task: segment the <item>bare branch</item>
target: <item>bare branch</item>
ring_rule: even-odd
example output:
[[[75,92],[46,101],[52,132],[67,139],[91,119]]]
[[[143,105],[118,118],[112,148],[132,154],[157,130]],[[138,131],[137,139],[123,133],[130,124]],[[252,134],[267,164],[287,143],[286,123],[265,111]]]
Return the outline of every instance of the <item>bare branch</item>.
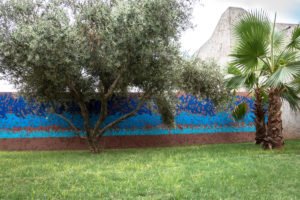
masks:
[[[74,94],[74,98],[79,101],[80,100],[80,96],[77,90],[76,90],[74,85],[72,81],[71,83],[69,80],[68,84],[67,84],[70,90],[70,92]]]
[[[82,116],[84,120],[84,127],[87,132],[87,135],[89,135],[90,124],[89,117],[89,112],[85,103],[82,96],[83,96],[82,93],[77,91],[74,85],[71,81],[68,85],[71,93],[74,97],[78,104],[80,108]]]
[[[104,96],[105,90],[103,85],[103,81],[102,83],[101,79],[99,79],[99,87],[98,85],[99,92],[101,96]]]
[[[101,100],[101,112],[99,117],[95,125],[93,132],[93,134],[96,134],[98,131],[100,126],[103,122],[105,119],[107,115],[107,104],[108,98],[112,95],[114,90],[122,76],[123,72],[120,72],[117,77],[111,85],[107,92]],[[100,82],[101,84],[101,81]]]
[[[146,93],[145,92],[141,98],[140,97],[140,102],[138,104],[135,109],[128,113],[124,115],[112,122],[108,124],[103,128],[102,128],[97,136],[99,137],[103,135],[105,132],[105,131],[122,121],[136,114],[136,113],[144,104],[147,98],[148,100],[149,96],[149,92]]]
[[[113,93],[118,83],[121,78],[123,73],[121,72],[120,72],[117,77],[114,81],[109,88],[107,93],[105,95],[105,99],[108,99]]]
[[[100,126],[103,122],[105,119],[107,115],[107,101],[105,98],[101,100],[101,112],[99,117],[95,125],[93,133],[94,135],[97,131],[98,132]]]
[[[84,139],[86,139],[86,137],[82,137],[80,134],[80,132],[81,130],[75,126],[73,122],[61,114],[56,113],[52,113],[55,115],[59,117],[69,124],[69,126],[73,129],[74,129],[76,135],[81,138]]]
[[[61,114],[56,113],[52,113],[55,115],[59,117],[68,123],[70,127],[76,131],[77,132],[81,131],[80,130],[80,129],[75,126],[73,122],[70,121],[72,120],[70,120]]]

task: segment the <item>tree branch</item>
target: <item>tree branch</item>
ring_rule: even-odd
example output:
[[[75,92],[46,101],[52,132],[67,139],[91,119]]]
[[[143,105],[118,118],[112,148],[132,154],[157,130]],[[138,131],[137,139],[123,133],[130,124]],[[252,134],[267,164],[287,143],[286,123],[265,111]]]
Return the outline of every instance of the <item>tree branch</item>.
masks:
[[[69,126],[73,129],[74,129],[76,135],[82,139],[86,139],[86,137],[82,137],[80,134],[80,132],[81,130],[75,126],[73,122],[61,114],[56,113],[52,113],[55,115],[59,117],[69,124]]]
[[[65,121],[70,125],[68,126],[72,126],[70,127],[76,131],[80,131],[80,129],[75,126],[74,123],[70,122],[72,121],[70,120],[61,114],[56,113],[52,113],[55,115],[59,117]]]
[[[104,97],[101,101],[101,112],[99,117],[95,125],[93,132],[93,134],[97,134],[95,133],[98,132],[100,126],[103,122],[105,119],[107,115],[107,101]]]
[[[101,112],[99,117],[96,123],[94,128],[93,133],[95,136],[99,129],[101,124],[102,124],[105,119],[107,115],[107,103],[108,99],[113,93],[113,92],[122,76],[122,73],[124,72],[120,72],[117,77],[111,85],[107,92],[101,100]],[[101,84],[101,81],[100,82]]]
[[[84,123],[84,128],[86,132],[88,138],[90,135],[90,125],[89,116],[89,112],[86,106],[82,96],[81,92],[78,92],[75,87],[73,83],[71,81],[68,85],[71,93],[72,94],[79,105],[82,117],[83,117]]]
[[[122,121],[136,114],[136,113],[144,104],[146,100],[149,96],[149,93],[144,93],[144,95],[140,98],[140,102],[138,104],[135,109],[128,113],[124,115],[112,122],[108,124],[103,128],[102,128],[97,136],[99,137],[103,135],[105,132],[105,131]]]
[[[53,101],[50,101],[50,104],[53,110],[53,114],[59,117],[65,121],[69,124],[70,127],[71,125],[71,129],[72,128],[76,131],[80,131],[80,129],[75,126],[74,123],[70,122],[72,121],[70,120],[61,114],[56,113],[55,110],[55,106]]]
[[[68,84],[67,84],[69,88],[71,93],[73,93],[76,100],[79,101],[80,100],[80,96],[75,88],[74,84],[73,83],[73,82],[68,81]]]
[[[98,87],[100,95],[103,96],[105,95],[105,91],[103,81],[102,83],[101,79],[99,79],[99,86]]]
[[[120,72],[117,77],[111,85],[108,90],[104,97],[106,99],[108,99],[113,93],[118,83],[121,78],[123,73],[121,72]]]

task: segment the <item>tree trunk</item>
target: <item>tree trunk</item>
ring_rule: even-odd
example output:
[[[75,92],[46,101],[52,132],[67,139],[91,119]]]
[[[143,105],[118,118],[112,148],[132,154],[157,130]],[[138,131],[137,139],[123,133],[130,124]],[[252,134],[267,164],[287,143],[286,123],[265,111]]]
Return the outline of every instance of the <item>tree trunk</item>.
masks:
[[[90,125],[90,119],[89,112],[85,104],[79,104],[81,109],[81,113],[84,121],[84,128],[86,132],[87,140],[88,145],[91,152],[94,153],[99,153],[100,151],[100,145],[98,139],[97,141],[97,136],[93,130]]]
[[[90,134],[87,138],[88,145],[91,152],[92,153],[100,153],[101,151],[99,140],[97,137],[92,134]]]
[[[140,98],[140,102],[138,104],[135,109],[128,113],[111,122],[104,126],[104,127],[100,128],[105,119],[107,115],[107,98],[103,98],[101,102],[101,112],[99,118],[93,128],[90,125],[89,112],[87,108],[87,107],[83,101],[79,101],[79,104],[84,122],[84,130],[86,131],[87,141],[88,144],[91,152],[94,153],[100,153],[102,148],[101,149],[100,140],[106,131],[120,122],[136,114],[137,111],[144,105],[145,101],[145,99],[149,97],[147,95],[150,93],[144,93],[144,95]]]
[[[265,112],[263,108],[263,102],[260,88],[256,88],[255,91],[255,107],[254,111],[255,117],[256,137],[255,136],[256,144],[261,144],[264,140],[266,136],[266,131],[265,116]]]
[[[264,143],[263,145],[265,149],[271,149],[275,148],[278,149],[283,147],[284,143],[283,135],[282,130],[283,130],[282,126],[281,111],[282,102],[280,96],[280,91],[279,89],[275,89],[271,88],[269,92],[269,97],[268,116],[267,133],[267,137],[265,138]]]

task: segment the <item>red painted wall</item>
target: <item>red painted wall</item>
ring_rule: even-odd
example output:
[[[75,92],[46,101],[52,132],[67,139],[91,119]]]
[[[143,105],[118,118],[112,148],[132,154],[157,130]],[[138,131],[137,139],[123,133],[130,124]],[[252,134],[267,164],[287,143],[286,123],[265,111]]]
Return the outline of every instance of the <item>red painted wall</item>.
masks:
[[[239,133],[228,133],[206,134],[195,134],[173,135],[142,136],[111,136],[102,138],[101,143],[104,148],[134,148],[157,147],[175,146],[184,145],[211,144],[222,143],[253,142],[255,137],[255,132],[241,132]],[[85,140],[75,137],[73,138],[29,138],[7,139],[0,139],[0,150],[87,150],[88,148]]]

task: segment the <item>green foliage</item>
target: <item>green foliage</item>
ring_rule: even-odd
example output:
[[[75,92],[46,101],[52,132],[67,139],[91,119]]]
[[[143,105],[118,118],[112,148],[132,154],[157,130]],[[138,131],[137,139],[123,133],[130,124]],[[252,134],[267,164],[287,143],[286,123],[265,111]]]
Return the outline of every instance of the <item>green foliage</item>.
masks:
[[[244,15],[234,27],[234,33],[235,39],[238,45],[235,47],[234,51],[231,55],[233,59],[232,63],[243,68],[243,70],[249,70],[256,67],[259,62],[259,57],[264,56],[268,53],[269,38],[271,31],[271,26],[268,18],[266,13],[255,12],[251,12]],[[243,66],[248,66],[244,68]]]
[[[189,27],[190,8],[191,2],[187,0],[179,1],[175,0],[167,1],[154,0],[134,1],[47,1],[27,0],[25,1],[5,1],[0,4],[0,20],[1,24],[0,39],[0,54],[5,71],[12,80],[25,94],[44,99],[57,101],[66,96],[61,94],[68,91],[82,93],[84,100],[99,98],[108,92],[114,81],[118,78],[117,84],[113,87],[113,92],[117,93],[136,86],[142,91],[148,91],[152,93],[160,93],[171,88],[173,84],[171,77],[175,76],[176,71],[174,69],[180,57],[178,40],[181,32]]]
[[[299,76],[300,74],[300,62],[298,61],[296,62],[286,63],[284,67],[279,67],[269,78],[266,82],[266,85],[272,87],[280,87],[284,85],[285,83],[289,83],[293,78]]]
[[[296,49],[300,50],[300,27],[299,25],[293,30],[291,40],[288,46],[288,47],[292,48],[296,48]]]
[[[168,126],[172,128],[176,127],[175,126],[175,121],[176,107],[177,99],[175,95],[173,94],[164,94],[160,96],[157,96],[155,100],[155,102],[158,108],[159,113],[161,114],[163,123]]]
[[[226,84],[226,87],[231,90],[233,89],[233,90],[241,88],[246,88],[250,91],[255,87],[260,87],[260,75],[258,72],[258,70],[253,70],[245,72],[244,72],[237,66],[233,63],[230,63],[228,68],[227,71],[228,75],[225,80]]]
[[[248,106],[246,102],[243,102],[241,103],[236,106],[235,107],[232,112],[232,115],[235,120],[238,121],[243,119],[248,111]]]
[[[52,1],[30,0],[22,1],[10,0],[0,2],[0,47],[1,67],[7,78],[18,87],[25,96],[53,103],[63,103],[67,101],[75,101],[80,107],[81,113],[84,119],[84,127],[88,137],[93,137],[90,142],[95,144],[95,137],[102,136],[105,131],[125,119],[135,114],[142,105],[152,97],[159,96],[174,89],[179,76],[182,59],[179,49],[180,45],[179,40],[182,31],[190,27],[190,20],[192,4],[192,0],[171,0],[167,1],[155,0],[132,0],[126,1],[118,0],[114,1],[98,0],[56,0]],[[124,96],[133,91],[137,91],[141,94],[139,103],[131,112],[103,127],[103,123],[107,116],[107,103],[114,94]],[[94,127],[90,122],[87,105],[90,100],[101,100],[101,109],[99,117]],[[168,118],[172,112],[161,111]],[[74,128],[72,121],[67,122]],[[169,105],[163,108],[171,108]]]
[[[225,85],[224,76],[221,72],[220,67],[216,62],[212,61],[203,61],[196,58],[192,58],[194,59],[189,60],[184,63],[180,78],[180,88],[185,91],[192,94],[201,99],[206,98],[213,100],[216,105],[218,105],[224,102],[228,99],[229,95],[228,91]]]
[[[228,68],[231,76],[228,82],[229,89],[245,87],[251,90],[256,87],[260,88],[266,91],[271,88],[277,88],[282,98],[286,99],[290,104],[293,109],[298,109],[300,101],[298,87],[295,80],[300,77],[300,67],[299,63],[300,59],[299,54],[299,42],[300,34],[299,26],[295,27],[290,38],[287,39],[285,30],[276,30],[276,16],[273,23],[271,23],[266,13],[257,11],[248,13],[241,17],[240,21],[235,25],[234,30],[236,41],[236,46],[231,54],[232,60],[231,64],[235,69]]]
[[[7,78],[19,88],[24,95],[43,101],[63,104],[67,101],[74,101],[79,105],[84,121],[84,127],[92,151],[98,153],[97,142],[104,132],[121,121],[135,114],[140,107],[152,97],[156,98],[157,103],[164,122],[170,126],[174,125],[175,104],[173,98],[175,91],[182,90],[193,93],[202,98],[210,98],[216,102],[219,102],[223,93],[223,78],[216,64],[197,61],[190,61],[183,58],[179,50],[180,45],[179,39],[182,32],[191,26],[190,21],[193,0],[130,0],[126,1],[120,0],[55,0],[51,1],[33,0],[18,1],[14,0],[0,1],[0,50],[1,66]],[[133,91],[140,92],[140,102],[132,111],[109,124],[103,124],[108,114],[107,104],[114,94],[124,96]],[[90,123],[87,105],[90,100],[101,100],[101,108],[99,117],[95,125]],[[77,129],[70,121],[61,116],[65,120],[75,129]]]

